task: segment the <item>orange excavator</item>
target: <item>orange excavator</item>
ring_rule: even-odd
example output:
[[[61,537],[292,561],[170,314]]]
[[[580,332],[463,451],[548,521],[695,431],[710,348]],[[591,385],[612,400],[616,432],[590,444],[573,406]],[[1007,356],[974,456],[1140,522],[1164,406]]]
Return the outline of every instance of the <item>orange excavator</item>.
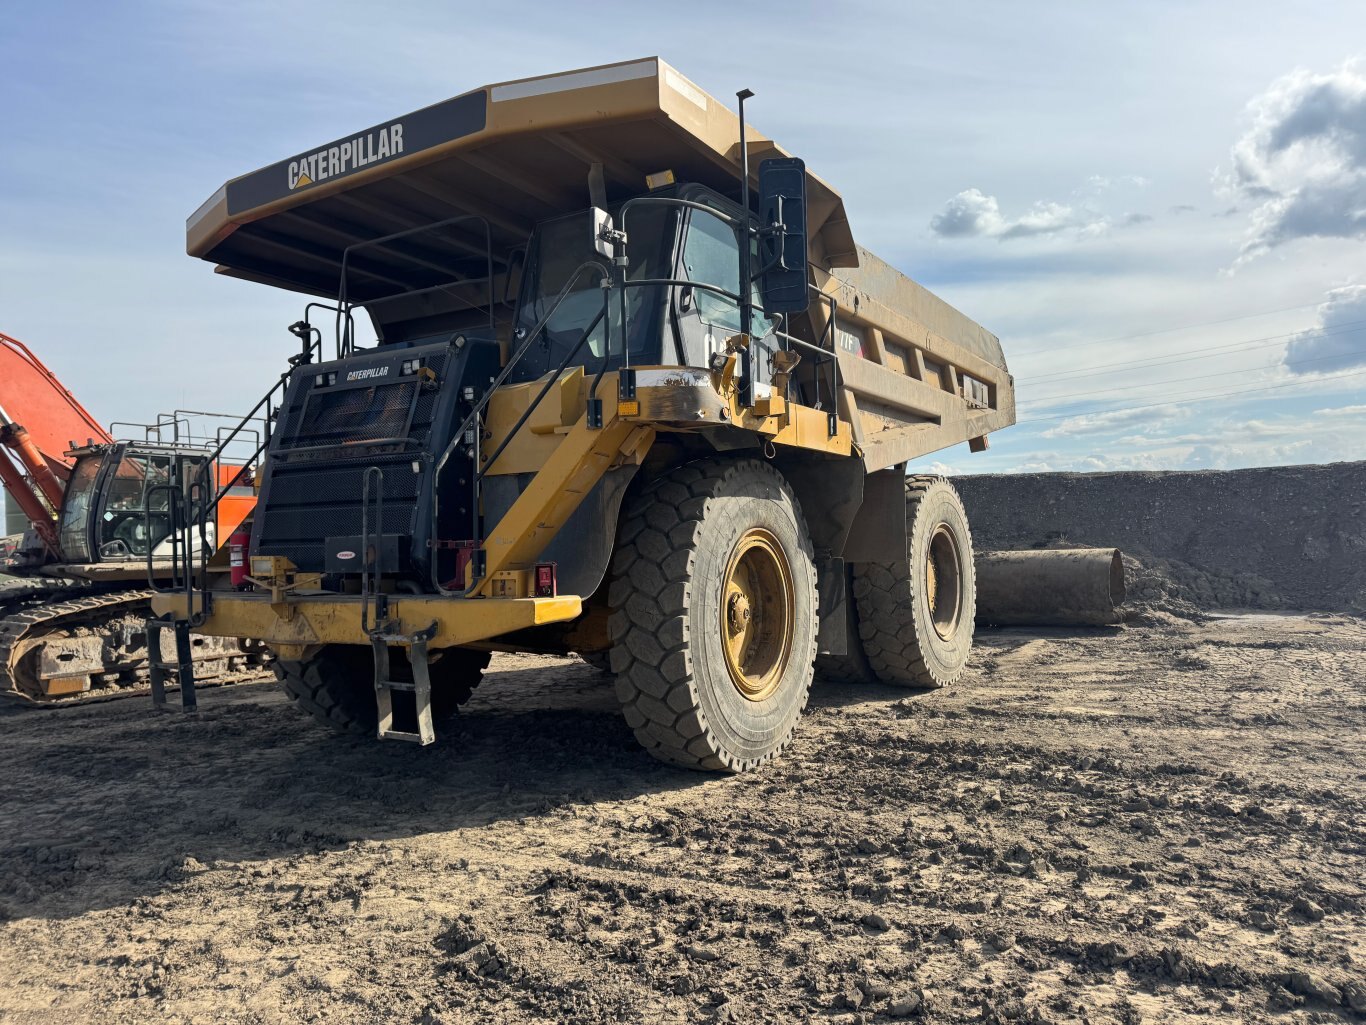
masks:
[[[142,429],[142,439],[115,439],[24,343],[0,333],[0,481],[27,518],[30,528],[0,566],[0,695],[42,702],[139,685],[149,674],[146,633],[151,589],[175,577],[178,554],[175,548],[172,491],[206,475],[224,491],[203,541],[218,551],[250,514],[256,500],[248,470],[222,461],[210,438],[195,434],[191,418],[215,415],[174,413]],[[192,654],[197,676],[208,679],[259,658],[229,639],[194,637]]]

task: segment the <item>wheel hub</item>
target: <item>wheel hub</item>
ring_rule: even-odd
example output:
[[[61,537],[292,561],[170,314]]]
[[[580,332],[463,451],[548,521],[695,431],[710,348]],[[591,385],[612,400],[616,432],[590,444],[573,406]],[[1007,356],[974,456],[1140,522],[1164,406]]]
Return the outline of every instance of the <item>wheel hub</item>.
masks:
[[[731,594],[728,601],[727,619],[730,636],[734,636],[742,633],[752,618],[749,601],[745,594],[737,592]]]
[[[721,626],[722,645],[729,674],[738,692],[750,701],[763,701],[777,690],[786,669],[791,650],[795,616],[795,595],[790,567],[786,555],[776,537],[763,528],[752,528],[741,537],[731,555],[722,581]]]
[[[951,639],[959,625],[963,571],[958,546],[948,525],[941,523],[932,531],[925,563],[925,595],[931,621],[937,634],[944,640]]]

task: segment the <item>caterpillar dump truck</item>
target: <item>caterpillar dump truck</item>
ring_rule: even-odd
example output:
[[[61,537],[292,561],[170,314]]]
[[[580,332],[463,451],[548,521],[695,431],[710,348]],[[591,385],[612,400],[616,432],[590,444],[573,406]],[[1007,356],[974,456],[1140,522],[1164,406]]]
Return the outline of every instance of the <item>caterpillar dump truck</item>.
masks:
[[[208,437],[193,435],[193,425],[215,415],[177,412],[136,430],[135,437],[118,439],[101,425],[22,341],[0,333],[0,479],[29,524],[15,550],[4,557],[0,571],[13,577],[0,588],[0,696],[39,702],[96,694],[146,681],[151,670],[144,638],[150,613],[151,581],[169,583],[175,537],[171,518],[177,507],[168,494],[171,479],[191,480],[201,467],[224,490],[202,540],[212,551],[216,538],[226,539],[251,510],[255,497],[252,488],[235,480],[244,468],[220,462]],[[261,657],[217,636],[187,639],[187,658],[195,663],[201,677],[216,676]]]
[[[817,657],[903,687],[943,686],[961,672],[972,641],[974,593],[971,539],[960,500],[943,478],[906,475],[907,462],[960,442],[984,449],[988,434],[1014,422],[1013,388],[997,338],[856,244],[838,192],[765,137],[739,117],[663,61],[653,58],[483,87],[230,180],[188,220],[188,250],[223,273],[320,297],[308,312],[332,329],[336,358],[299,364],[281,385],[240,590],[188,587],[153,599],[162,617],[203,633],[259,639],[273,649],[284,689],[306,711],[331,726],[426,744],[479,681],[493,650],[574,653],[609,664],[626,721],[649,752],[676,766],[723,771],[750,770],[784,748],[805,705]],[[362,314],[376,337],[362,346]]]

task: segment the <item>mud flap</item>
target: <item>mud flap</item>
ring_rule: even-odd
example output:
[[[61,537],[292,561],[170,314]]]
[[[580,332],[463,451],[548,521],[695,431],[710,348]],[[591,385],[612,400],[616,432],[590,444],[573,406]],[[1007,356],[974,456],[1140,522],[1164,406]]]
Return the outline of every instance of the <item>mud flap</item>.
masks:
[[[815,560],[818,598],[818,615],[817,654],[842,656],[847,654],[849,625],[852,618],[847,574],[844,558],[818,555]]]
[[[907,532],[906,476],[902,464],[892,468],[868,475],[865,482],[862,503],[857,512],[842,553],[847,562],[876,562],[889,563],[906,558]]]
[[[555,563],[557,568],[557,585],[560,593],[590,596],[603,580],[612,556],[620,508],[628,486],[639,470],[639,465],[626,465],[608,470],[543,551],[538,561]],[[515,475],[494,475],[485,479],[485,522],[498,522],[535,475],[528,473]]]

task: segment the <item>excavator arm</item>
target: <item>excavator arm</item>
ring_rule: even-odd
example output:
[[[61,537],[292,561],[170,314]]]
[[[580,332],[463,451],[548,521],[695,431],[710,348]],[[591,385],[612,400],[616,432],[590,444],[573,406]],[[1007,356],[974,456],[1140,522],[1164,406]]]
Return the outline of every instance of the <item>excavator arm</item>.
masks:
[[[54,557],[60,558],[55,512],[60,506],[71,464],[64,453],[83,439],[93,442],[111,442],[109,434],[24,343],[0,332],[0,482],[10,492]]]

